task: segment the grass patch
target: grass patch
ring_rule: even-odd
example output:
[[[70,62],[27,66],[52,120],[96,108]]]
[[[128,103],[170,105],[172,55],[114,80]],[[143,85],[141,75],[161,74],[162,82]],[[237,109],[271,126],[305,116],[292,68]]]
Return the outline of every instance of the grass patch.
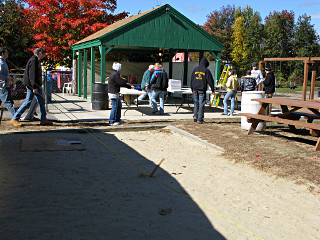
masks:
[[[288,87],[282,88],[284,87],[276,88],[276,92],[281,93],[291,93],[302,92],[303,88],[303,86],[296,86],[298,87],[294,89],[286,88]],[[314,90],[315,94],[316,93],[320,90],[319,89],[315,87]],[[307,89],[307,91],[310,91],[310,86],[308,86]]]

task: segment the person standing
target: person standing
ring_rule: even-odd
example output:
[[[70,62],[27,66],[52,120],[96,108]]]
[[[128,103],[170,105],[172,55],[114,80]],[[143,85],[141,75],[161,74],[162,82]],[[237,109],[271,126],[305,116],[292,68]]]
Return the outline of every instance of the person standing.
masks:
[[[233,116],[234,114],[235,97],[237,93],[237,90],[239,85],[238,83],[236,70],[233,69],[229,71],[229,74],[230,76],[226,82],[227,92],[223,101],[224,105],[224,113],[221,115],[228,115]],[[228,100],[231,96],[231,105],[230,114],[228,114]]]
[[[109,125],[112,126],[121,124],[124,121],[121,121],[121,113],[122,105],[121,100],[119,95],[120,91],[120,87],[132,88],[133,90],[134,86],[130,85],[125,82],[125,80],[120,77],[120,73],[122,69],[122,65],[119,63],[114,62],[112,67],[113,71],[110,76],[109,78],[108,85],[108,96],[112,103],[112,106],[109,119]]]
[[[159,112],[161,116],[162,115],[164,114],[164,101],[166,93],[168,86],[168,78],[167,74],[163,69],[162,65],[158,63],[157,62],[154,66],[155,69],[150,81],[151,89],[151,101],[153,109],[152,114]],[[156,100],[157,96],[159,96],[160,107],[159,111],[158,109]],[[150,88],[150,86],[147,87]]]
[[[19,121],[22,115],[25,111],[30,106],[33,99],[35,97],[39,105],[40,117],[40,125],[53,125],[53,122],[47,120],[46,115],[45,105],[45,101],[42,94],[42,77],[41,62],[46,56],[46,50],[43,48],[37,48],[33,50],[34,55],[28,60],[24,73],[23,80],[27,90],[26,100],[20,107],[14,115],[10,121],[16,126],[20,128],[21,124]]]
[[[241,92],[244,91],[255,91],[256,87],[256,81],[255,76],[254,78],[251,74],[251,71],[249,70],[247,70],[246,74],[247,75],[241,78],[240,87]]]
[[[141,84],[141,89],[146,93],[141,95],[134,102],[139,104],[140,100],[141,102],[148,94],[149,98],[149,105],[152,106],[151,99],[151,89],[147,86],[151,84],[150,83],[151,77],[154,70],[154,65],[149,65],[149,68],[144,72]]]
[[[212,75],[209,69],[208,70],[209,63],[208,61],[205,57],[201,59],[199,66],[194,69],[191,76],[191,89],[193,94],[194,108],[194,113],[193,117],[194,121],[200,124],[205,123],[204,118],[204,109],[206,98],[207,85],[209,85],[211,89],[213,96],[214,94],[214,83]]]
[[[275,76],[273,71],[272,71],[270,66],[266,66],[265,69],[266,73],[266,77],[264,81],[263,82],[265,94],[266,99],[267,98],[272,98],[273,95],[275,91]],[[273,105],[269,104],[266,109],[267,116],[268,115],[272,114],[271,113],[272,106]]]
[[[257,64],[258,63],[254,62],[253,61],[252,66],[251,74],[254,78],[255,76],[256,82],[256,89],[254,90],[258,90],[259,86],[263,81],[263,75],[261,71],[257,69]]]
[[[2,102],[9,112],[14,116],[15,112],[14,103],[11,95],[10,86],[9,72],[7,63],[6,62],[7,57],[8,59],[9,54],[8,50],[4,47],[0,47],[0,104]]]

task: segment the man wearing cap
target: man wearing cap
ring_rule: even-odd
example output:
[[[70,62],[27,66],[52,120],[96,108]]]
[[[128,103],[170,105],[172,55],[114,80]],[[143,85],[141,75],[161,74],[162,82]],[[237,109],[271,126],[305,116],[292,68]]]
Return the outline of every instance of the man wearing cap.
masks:
[[[256,90],[258,90],[259,85],[262,83],[263,79],[263,75],[261,71],[257,69],[257,64],[258,63],[254,62],[253,61],[252,66],[251,74],[254,78],[255,76],[256,82]]]
[[[266,77],[264,81],[263,82],[265,94],[266,99],[267,98],[272,98],[273,94],[275,91],[275,76],[273,71],[271,71],[271,67],[270,66],[266,66],[265,69],[266,73]],[[271,114],[271,110],[272,106],[273,105],[269,104],[266,110],[266,112],[269,116]]]
[[[141,95],[135,101],[135,103],[139,103],[141,101],[148,95],[149,97],[149,105],[152,106],[151,99],[151,89],[147,86],[151,84],[150,83],[151,77],[154,70],[154,65],[149,65],[149,68],[144,72],[141,84],[141,89],[146,93]]]
[[[122,105],[121,100],[119,95],[120,91],[120,87],[133,88],[135,87],[126,83],[125,80],[120,77],[120,73],[122,69],[122,65],[120,63],[114,62],[112,68],[114,70],[111,74],[109,78],[108,85],[108,96],[112,103],[112,106],[109,119],[109,125],[112,126],[121,124],[124,121],[121,121],[121,111]]]

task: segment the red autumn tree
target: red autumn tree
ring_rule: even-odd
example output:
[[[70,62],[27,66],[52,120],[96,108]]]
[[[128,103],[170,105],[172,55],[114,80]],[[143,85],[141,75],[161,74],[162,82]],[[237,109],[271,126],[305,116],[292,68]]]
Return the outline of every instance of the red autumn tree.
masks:
[[[33,24],[32,28],[34,32],[34,37],[37,42],[34,47],[44,47],[47,51],[48,58],[52,59],[55,63],[66,64],[71,57],[71,53],[70,46],[76,42],[101,29],[115,22],[128,16],[128,12],[124,12],[117,14],[113,14],[117,6],[117,0],[41,0],[25,0],[29,7],[24,11]]]

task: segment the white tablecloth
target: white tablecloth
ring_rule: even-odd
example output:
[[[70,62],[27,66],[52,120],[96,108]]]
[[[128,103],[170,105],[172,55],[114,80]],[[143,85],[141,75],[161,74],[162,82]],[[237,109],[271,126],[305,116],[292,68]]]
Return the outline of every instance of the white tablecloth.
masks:
[[[127,95],[138,95],[145,94],[145,92],[140,90],[132,89],[124,88],[120,88],[120,94]]]

